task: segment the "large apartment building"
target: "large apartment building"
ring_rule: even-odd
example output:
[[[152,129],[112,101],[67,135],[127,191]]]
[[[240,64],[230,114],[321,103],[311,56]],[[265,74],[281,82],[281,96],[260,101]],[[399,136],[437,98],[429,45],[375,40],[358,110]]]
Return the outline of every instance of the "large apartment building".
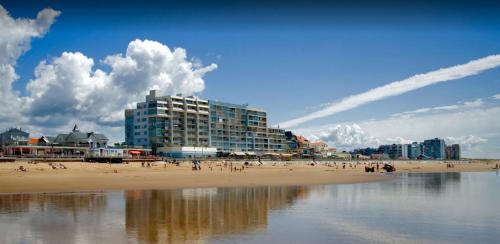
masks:
[[[157,91],[152,90],[146,97],[146,101],[137,103],[136,109],[126,109],[125,114],[125,135],[127,145],[149,147],[159,154],[173,155],[174,150],[177,157],[183,157],[178,153],[186,148],[193,153],[204,149],[211,152],[215,147],[218,152],[238,152],[257,153],[280,152],[284,151],[286,145],[284,131],[280,129],[267,127],[267,116],[265,111],[249,107],[248,105],[239,105],[215,101],[208,101],[193,96],[187,97],[179,96],[159,96]]]
[[[443,139],[435,138],[434,139],[424,140],[423,144],[422,142],[423,148],[423,155],[427,158],[439,160],[445,159],[445,146],[446,148],[445,142]]]

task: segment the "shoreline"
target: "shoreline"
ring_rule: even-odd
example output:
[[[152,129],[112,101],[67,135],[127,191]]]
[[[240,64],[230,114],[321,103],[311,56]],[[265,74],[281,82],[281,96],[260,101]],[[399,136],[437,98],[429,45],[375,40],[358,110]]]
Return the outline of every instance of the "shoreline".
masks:
[[[344,170],[341,163],[336,166],[327,166],[321,163],[315,166],[293,164],[285,165],[286,162],[268,162],[263,166],[256,166],[257,164],[241,171],[232,172],[229,167],[224,167],[222,162],[203,163],[201,171],[191,171],[191,163],[183,163],[179,166],[158,163],[151,167],[141,167],[141,163],[119,164],[106,164],[71,162],[63,163],[68,169],[53,169],[46,163],[30,164],[26,162],[0,163],[0,193],[71,192],[117,190],[173,189],[184,188],[231,187],[276,186],[343,184],[364,183],[394,179],[389,175],[382,173],[365,173],[363,164],[350,167],[348,162]],[[454,172],[475,172],[492,171],[498,161],[489,162],[455,163],[453,168],[447,168],[445,164],[437,162],[429,163],[420,163],[394,162],[397,169],[396,173],[431,173]],[[20,166],[27,168],[27,172],[15,171]],[[242,163],[232,165],[240,169]]]

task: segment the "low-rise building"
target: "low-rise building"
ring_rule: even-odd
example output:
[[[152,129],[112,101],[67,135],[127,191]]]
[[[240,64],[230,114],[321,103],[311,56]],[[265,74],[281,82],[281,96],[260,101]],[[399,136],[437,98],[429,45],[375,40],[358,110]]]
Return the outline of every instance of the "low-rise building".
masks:
[[[44,136],[37,138],[31,138],[27,137],[26,143],[20,144],[11,144],[4,147],[4,154],[14,156],[37,157],[51,157],[55,156],[60,157],[81,157],[89,153],[91,148],[103,148],[107,147],[108,139],[105,135],[92,132],[80,132],[77,125],[75,125],[72,131],[67,134],[60,134],[56,137]],[[26,131],[24,135],[29,135]]]
[[[306,137],[299,135],[296,136],[297,140],[297,146],[298,156],[304,157],[308,157],[312,156],[312,152],[310,144],[310,142]]]
[[[6,131],[2,133],[0,133],[0,146],[17,145],[27,145],[29,141],[29,133],[26,132],[21,129],[15,128],[11,128]]]
[[[65,146],[80,147],[92,147],[96,148],[107,147],[108,139],[104,134],[102,134],[91,132],[80,132],[76,124],[73,129],[70,133],[66,134],[58,134],[52,142],[49,142],[53,145]]]
[[[318,141],[310,143],[310,145],[315,157],[320,158],[324,158],[328,156],[328,148],[329,148],[328,144],[325,143],[321,141]]]

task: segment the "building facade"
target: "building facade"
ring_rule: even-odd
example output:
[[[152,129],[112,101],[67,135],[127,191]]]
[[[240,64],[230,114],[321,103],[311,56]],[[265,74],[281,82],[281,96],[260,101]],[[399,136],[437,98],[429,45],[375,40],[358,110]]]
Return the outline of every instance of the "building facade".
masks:
[[[443,139],[435,138],[434,139],[424,140],[423,145],[423,156],[426,158],[434,159],[439,160],[445,159],[445,142]]]
[[[389,145],[381,145],[378,150],[381,153],[388,155],[389,158],[392,159],[406,159],[407,153],[408,155],[407,150],[405,150],[403,145],[401,144],[393,144]]]
[[[416,142],[411,143],[413,144],[409,144],[405,145],[407,149],[407,153],[408,159],[417,159],[421,156],[422,152],[421,148],[423,147],[418,143]]]
[[[199,148],[205,148],[202,152],[209,152],[213,156],[213,147],[219,152],[256,152],[260,153],[271,152],[280,152],[285,150],[285,138],[283,130],[267,127],[267,116],[265,111],[249,107],[248,105],[239,105],[215,101],[204,100],[194,96],[184,97],[180,95],[174,96],[158,96],[158,91],[152,90],[146,97],[146,101],[138,103],[135,109],[125,109],[125,131],[126,143],[130,146],[140,146],[150,148],[158,154],[173,155],[177,156],[197,152]]]
[[[461,152],[460,145],[458,144],[453,144],[450,146],[446,146],[445,150],[446,158],[446,159],[455,160],[460,160],[461,158]]]

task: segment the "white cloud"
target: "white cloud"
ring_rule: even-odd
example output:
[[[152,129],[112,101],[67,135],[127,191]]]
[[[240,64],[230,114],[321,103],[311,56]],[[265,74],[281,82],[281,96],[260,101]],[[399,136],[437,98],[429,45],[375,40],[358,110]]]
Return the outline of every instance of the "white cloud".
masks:
[[[25,19],[23,18],[15,19],[10,16],[6,9],[0,5],[0,63],[5,64],[15,64],[16,60],[24,53],[30,49],[31,39],[35,37],[41,37],[48,31],[50,27],[55,21],[55,18],[61,13],[50,8],[46,8],[39,12],[36,19]]]
[[[216,63],[205,66],[196,58],[188,59],[185,48],[171,48],[158,42],[149,40],[135,40],[130,42],[125,53],[107,56],[101,64],[110,68],[109,73],[95,67],[94,60],[79,52],[64,52],[59,56],[39,63],[35,70],[35,76],[26,86],[27,95],[23,96],[12,90],[12,82],[19,78],[15,71],[15,64],[20,55],[29,50],[31,39],[43,36],[49,29],[60,12],[48,8],[39,12],[36,19],[13,19],[1,5],[0,8],[0,124],[4,126],[22,126],[30,129],[36,133],[53,132],[55,128],[67,130],[75,122],[91,129],[119,127],[121,132],[123,125],[123,113],[125,108],[134,106],[135,102],[142,101],[150,89],[160,90],[164,95],[180,93],[190,96],[205,90],[204,74],[217,69]],[[122,133],[114,139],[123,138]]]
[[[332,104],[324,109],[311,113],[305,116],[280,123],[280,126],[284,128],[292,128],[308,121],[332,115],[358,107],[365,104],[384,99],[389,97],[398,95],[427,86],[445,81],[454,80],[481,73],[482,72],[500,66],[500,55],[492,55],[486,57],[471,61],[467,63],[446,68],[441,69],[423,74],[419,74],[400,81],[396,81],[383,86],[372,89],[366,92],[350,96]]]
[[[43,61],[36,67],[35,77],[27,86],[28,95],[27,100],[28,113],[33,119],[32,123],[57,125],[65,124],[74,117],[84,121],[92,121],[102,125],[111,125],[122,126],[123,112],[126,107],[132,107],[136,102],[141,101],[150,89],[156,89],[166,94],[182,93],[186,95],[191,95],[203,91],[205,87],[203,77],[208,72],[217,68],[216,63],[205,67],[187,60],[186,50],[180,48],[170,49],[166,46],[158,42],[147,40],[135,40],[129,43],[126,53],[108,56],[103,63],[111,67],[111,71],[107,73],[99,69],[93,69],[94,60],[81,53],[64,52],[61,56],[55,58],[50,62]]]
[[[399,136],[416,140],[420,140],[428,138],[439,137],[455,136],[474,135],[484,137],[489,137],[500,136],[500,123],[497,122],[500,115],[500,107],[491,107],[482,109],[481,108],[455,112],[451,113],[429,114],[410,118],[391,118],[359,123],[362,128],[376,137],[391,138]]]
[[[369,135],[363,131],[359,125],[355,124],[338,124],[336,125],[329,126],[323,130],[311,134],[306,132],[310,139],[315,140],[320,140],[325,142],[331,146],[341,149],[345,149],[349,150],[355,148],[372,146],[371,147],[379,146],[380,142],[379,140]]]
[[[36,19],[23,19],[21,18],[15,19],[10,16],[6,9],[0,5],[0,115],[0,122],[21,122],[20,116],[23,99],[19,97],[17,92],[13,91],[12,86],[13,82],[19,78],[14,68],[18,58],[24,53],[30,49],[32,38],[42,37],[49,29],[54,22],[56,17],[61,13],[49,8],[44,9],[39,12]]]
[[[390,117],[386,119],[354,122],[359,128],[355,131],[362,131],[363,137],[372,139],[365,143],[361,140],[359,144],[353,143],[352,146],[341,143],[337,144],[334,137],[323,136],[331,133],[331,128],[335,128],[339,125],[327,125],[298,129],[297,132],[306,136],[329,139],[325,140],[332,146],[339,145],[344,145],[346,150],[357,147],[364,147],[374,145],[370,142],[379,142],[384,144],[399,143],[404,143],[412,141],[421,141],[432,138],[438,137],[443,138],[449,143],[460,143],[463,147],[464,156],[479,157],[486,155],[489,157],[500,157],[499,151],[481,151],[480,149],[488,143],[490,138],[500,138],[500,123],[497,122],[500,117],[500,106],[492,107],[481,107],[442,113],[420,114],[411,118],[403,117]],[[357,141],[354,139],[343,139],[340,141]]]
[[[494,99],[499,100],[500,100],[500,94],[497,94],[493,96]]]
[[[399,137],[389,138],[385,138],[385,143],[390,144],[409,144],[413,142],[412,140],[408,139],[398,136]]]
[[[483,138],[472,135],[467,135],[469,136],[462,136],[456,137],[450,136],[445,138],[446,143],[449,144],[460,144],[463,151],[470,151],[475,149],[475,147],[488,141],[488,139]]]
[[[467,109],[483,107],[485,104],[483,100],[484,99],[479,98],[473,101],[467,101],[462,103],[451,105],[433,107],[425,108],[421,108],[416,110],[393,114],[391,117],[404,117],[409,118],[419,114],[429,113],[446,112],[461,110],[467,110]]]

